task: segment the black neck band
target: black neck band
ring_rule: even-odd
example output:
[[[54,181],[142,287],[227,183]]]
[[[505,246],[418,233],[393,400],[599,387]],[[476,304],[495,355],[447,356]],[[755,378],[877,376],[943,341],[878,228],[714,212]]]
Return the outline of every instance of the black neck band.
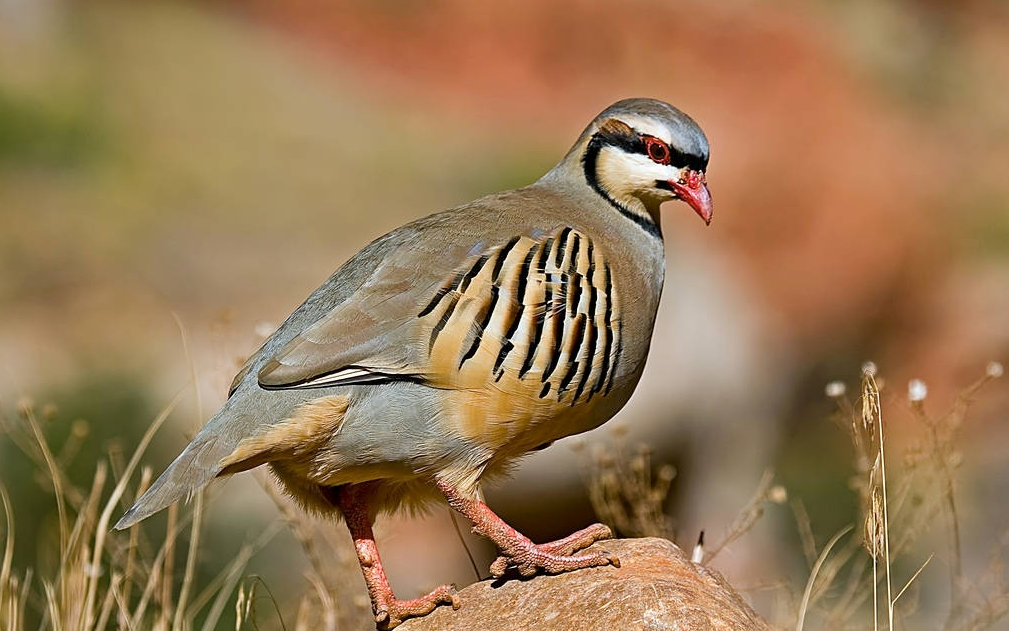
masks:
[[[584,173],[587,182],[591,188],[624,216],[635,223],[651,236],[662,239],[661,228],[649,215],[642,215],[635,213],[612,197],[602,186],[598,179],[597,168],[599,154],[604,146],[614,146],[628,149],[627,145],[631,145],[635,141],[597,131],[590,140],[582,160]]]

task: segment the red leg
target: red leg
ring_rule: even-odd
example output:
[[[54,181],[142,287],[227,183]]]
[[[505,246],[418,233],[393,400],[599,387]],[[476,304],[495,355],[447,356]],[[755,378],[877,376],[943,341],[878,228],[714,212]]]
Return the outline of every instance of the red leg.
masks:
[[[351,485],[338,490],[335,494],[336,503],[344,515],[353,540],[373,607],[373,611],[378,628],[384,630],[395,628],[407,618],[426,615],[441,604],[450,604],[458,610],[459,602],[453,586],[443,585],[426,595],[412,600],[397,600],[385,574],[372,531],[372,519],[369,503],[371,490],[368,485]]]
[[[602,524],[596,524],[555,542],[537,545],[503,521],[485,503],[462,496],[454,487],[438,479],[435,483],[453,508],[464,515],[473,522],[475,532],[493,541],[502,554],[491,564],[490,571],[492,576],[501,577],[509,567],[515,567],[522,576],[531,576],[541,569],[548,573],[554,574],[589,567],[609,565],[619,566],[619,559],[605,552],[572,556],[576,552],[599,540],[612,537],[611,530]]]

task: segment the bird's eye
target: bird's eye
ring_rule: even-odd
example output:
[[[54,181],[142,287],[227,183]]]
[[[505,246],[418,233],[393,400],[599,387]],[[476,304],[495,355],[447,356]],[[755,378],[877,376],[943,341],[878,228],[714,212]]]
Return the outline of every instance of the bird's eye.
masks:
[[[670,164],[671,153],[667,144],[661,140],[650,136],[645,136],[644,139],[646,146],[647,156],[653,161],[659,164]]]

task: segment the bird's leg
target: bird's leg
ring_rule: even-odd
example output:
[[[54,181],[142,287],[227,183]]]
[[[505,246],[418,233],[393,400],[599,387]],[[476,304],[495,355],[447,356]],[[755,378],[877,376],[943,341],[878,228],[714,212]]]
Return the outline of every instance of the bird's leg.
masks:
[[[491,565],[490,572],[493,577],[501,577],[509,567],[515,567],[522,576],[531,576],[541,569],[550,574],[554,574],[589,567],[611,565],[619,567],[619,559],[606,552],[577,555],[573,554],[601,539],[613,537],[610,529],[602,524],[596,524],[557,541],[537,545],[506,523],[483,502],[464,496],[453,486],[441,480],[436,480],[437,487],[447,499],[450,506],[468,518],[474,525],[474,531],[494,542],[501,554]]]
[[[450,604],[457,610],[460,604],[453,585],[442,585],[426,595],[412,600],[397,600],[386,576],[373,535],[370,507],[371,487],[365,484],[335,488],[331,498],[343,514],[351,534],[370,597],[377,626],[381,630],[393,629],[407,618],[426,615],[441,604]]]

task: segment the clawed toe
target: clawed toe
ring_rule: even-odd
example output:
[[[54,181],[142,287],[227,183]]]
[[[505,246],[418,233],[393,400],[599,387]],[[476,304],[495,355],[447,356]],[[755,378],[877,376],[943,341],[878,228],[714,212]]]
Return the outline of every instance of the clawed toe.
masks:
[[[490,567],[490,575],[495,578],[501,578],[510,568],[514,568],[522,577],[531,577],[541,570],[549,574],[556,574],[583,568],[611,565],[615,567],[620,567],[620,562],[617,557],[605,551],[597,553],[574,555],[564,555],[553,553],[543,545],[534,545],[510,555],[502,555],[496,558]]]
[[[396,627],[408,618],[426,615],[440,605],[446,604],[451,605],[453,609],[459,609],[460,601],[454,585],[442,585],[423,597],[410,600],[398,600],[394,599],[377,605],[375,613],[375,621],[378,629],[385,631]]]
[[[504,553],[496,558],[490,567],[490,575],[498,579],[507,572],[508,568],[513,567],[524,577],[529,577],[541,570],[554,574],[581,568],[607,565],[620,566],[619,559],[607,552],[577,555],[574,554],[600,540],[612,538],[612,531],[605,525],[597,523],[557,541],[537,545],[529,542],[519,546],[510,554]]]
[[[580,550],[584,549],[598,541],[613,538],[613,533],[609,527],[599,522],[559,540],[543,544],[539,547],[547,552],[558,555],[569,556]]]

